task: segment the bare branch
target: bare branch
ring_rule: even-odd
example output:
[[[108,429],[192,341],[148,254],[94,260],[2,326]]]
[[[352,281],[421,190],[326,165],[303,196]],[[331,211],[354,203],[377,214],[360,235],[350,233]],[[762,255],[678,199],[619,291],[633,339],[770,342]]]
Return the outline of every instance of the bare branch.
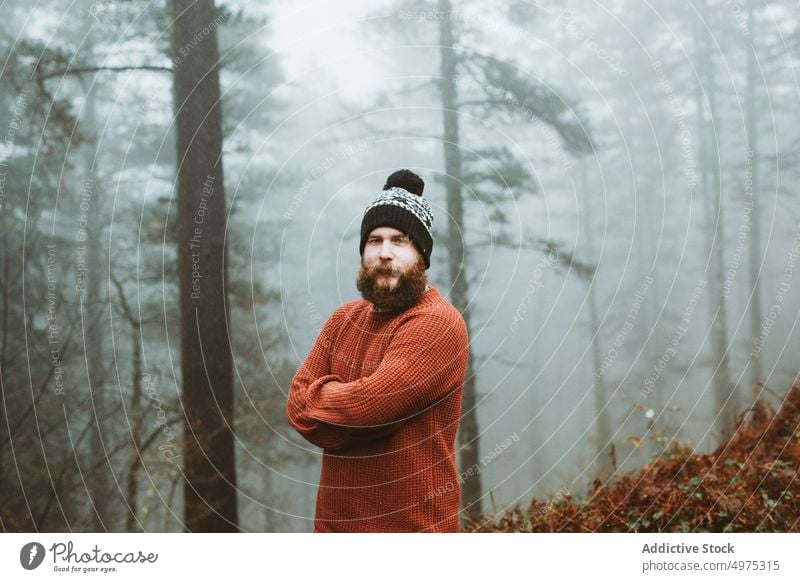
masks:
[[[112,270],[110,271],[110,278],[116,288],[120,299],[120,303],[125,316],[133,327],[141,326],[142,322],[134,317],[132,310],[131,310],[121,283]]]
[[[68,75],[80,75],[98,72],[107,72],[144,71],[173,73],[172,67],[152,66],[124,66],[120,67],[88,67],[72,68],[61,71],[56,71],[40,75],[34,79],[39,82],[52,78],[62,77]]]

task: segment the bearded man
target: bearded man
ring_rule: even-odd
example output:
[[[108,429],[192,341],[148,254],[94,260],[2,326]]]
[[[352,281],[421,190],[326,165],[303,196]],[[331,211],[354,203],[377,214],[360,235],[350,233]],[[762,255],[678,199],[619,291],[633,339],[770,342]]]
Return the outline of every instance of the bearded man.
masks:
[[[460,481],[455,462],[454,443],[459,421],[469,342],[462,315],[426,280],[433,243],[431,206],[423,196],[424,181],[408,169],[390,174],[382,191],[363,213],[360,242],[361,264],[356,285],[363,298],[342,304],[327,320],[308,355],[294,377],[288,394],[287,419],[305,439],[324,450],[313,532],[459,532]]]

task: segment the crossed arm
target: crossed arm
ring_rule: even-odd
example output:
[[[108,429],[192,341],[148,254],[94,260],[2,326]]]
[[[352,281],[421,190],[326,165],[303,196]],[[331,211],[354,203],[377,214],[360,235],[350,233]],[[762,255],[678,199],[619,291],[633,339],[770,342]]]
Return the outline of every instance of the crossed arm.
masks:
[[[398,327],[377,370],[371,375],[349,382],[343,382],[339,376],[331,373],[331,354],[339,325],[346,323],[346,315],[340,308],[327,321],[310,352],[293,379],[289,392],[287,415],[290,423],[308,441],[322,448],[336,450],[386,436],[397,430],[404,422],[430,407],[463,383],[468,348],[467,335],[463,320],[456,312],[436,309],[414,315]]]

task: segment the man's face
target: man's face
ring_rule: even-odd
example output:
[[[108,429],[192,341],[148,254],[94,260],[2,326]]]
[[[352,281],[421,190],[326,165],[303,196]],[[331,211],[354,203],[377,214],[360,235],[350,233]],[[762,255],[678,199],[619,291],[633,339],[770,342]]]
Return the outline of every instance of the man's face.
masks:
[[[382,309],[396,310],[408,308],[416,302],[424,291],[427,283],[424,259],[408,236],[400,230],[390,227],[380,227],[373,230],[367,239],[362,258],[362,262],[357,281],[357,286],[363,297]]]

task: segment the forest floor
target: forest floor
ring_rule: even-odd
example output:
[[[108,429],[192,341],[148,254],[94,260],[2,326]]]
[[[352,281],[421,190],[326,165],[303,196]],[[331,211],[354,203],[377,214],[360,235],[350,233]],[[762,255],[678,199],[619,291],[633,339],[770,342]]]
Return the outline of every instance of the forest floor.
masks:
[[[800,385],[794,385],[785,395],[777,411],[761,400],[739,418],[733,436],[710,454],[695,454],[690,446],[676,443],[657,460],[645,465],[636,473],[626,474],[603,485],[596,481],[585,499],[580,500],[565,492],[542,501],[534,499],[527,508],[516,507],[499,516],[486,516],[468,523],[462,530],[466,532],[800,532]]]

